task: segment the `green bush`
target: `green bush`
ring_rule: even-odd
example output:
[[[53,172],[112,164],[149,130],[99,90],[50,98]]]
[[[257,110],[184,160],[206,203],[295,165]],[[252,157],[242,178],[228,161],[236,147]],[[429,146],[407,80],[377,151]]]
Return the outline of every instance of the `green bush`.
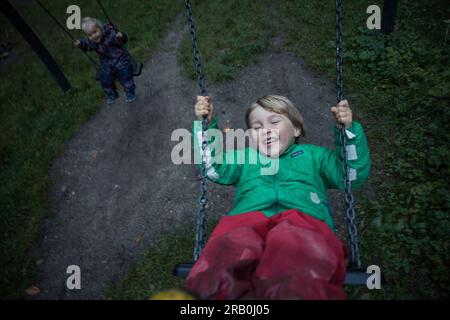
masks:
[[[450,221],[450,200],[448,178],[450,171],[448,164],[450,135],[448,128],[450,89],[450,74],[448,67],[450,56],[447,46],[414,28],[415,18],[421,10],[408,15],[408,24],[400,18],[399,25],[405,26],[388,36],[362,28],[346,39],[346,64],[353,82],[358,82],[358,90],[367,100],[375,101],[376,110],[364,110],[385,132],[385,137],[371,141],[379,145],[377,149],[383,153],[376,156],[376,168],[374,177],[378,194],[376,201],[365,203],[365,210],[370,213],[371,227],[363,238],[368,251],[367,256],[374,254],[387,274],[389,290],[380,297],[391,298],[444,298],[449,296],[448,258]],[[399,10],[405,9],[410,2],[406,2]],[[415,5],[411,10],[422,8]]]

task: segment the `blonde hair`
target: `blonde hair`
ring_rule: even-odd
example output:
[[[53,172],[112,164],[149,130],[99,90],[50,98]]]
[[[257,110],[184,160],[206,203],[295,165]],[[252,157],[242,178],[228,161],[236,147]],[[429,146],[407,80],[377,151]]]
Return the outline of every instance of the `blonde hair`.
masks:
[[[93,18],[90,17],[86,17],[82,19],[81,23],[81,27],[84,32],[87,33],[88,30],[93,26],[97,26],[101,28],[102,26],[102,24],[100,20]]]
[[[275,95],[267,95],[259,98],[247,109],[245,117],[247,128],[250,128],[250,114],[255,108],[260,107],[268,111],[284,115],[290,120],[294,127],[300,130],[300,136],[295,138],[295,143],[299,143],[300,138],[305,136],[304,123],[303,118],[300,112],[294,105],[290,100],[283,96]]]

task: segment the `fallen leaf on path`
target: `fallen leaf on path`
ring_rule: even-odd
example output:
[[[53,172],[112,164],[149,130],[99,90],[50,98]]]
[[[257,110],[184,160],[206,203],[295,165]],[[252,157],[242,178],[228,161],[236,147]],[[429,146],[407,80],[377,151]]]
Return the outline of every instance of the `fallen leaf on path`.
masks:
[[[135,237],[134,240],[135,245],[137,245],[143,240],[143,236],[141,235],[139,235]]]
[[[33,286],[27,289],[26,290],[26,294],[31,295],[29,296],[34,296],[39,294],[40,293],[40,289],[38,288],[39,287]]]

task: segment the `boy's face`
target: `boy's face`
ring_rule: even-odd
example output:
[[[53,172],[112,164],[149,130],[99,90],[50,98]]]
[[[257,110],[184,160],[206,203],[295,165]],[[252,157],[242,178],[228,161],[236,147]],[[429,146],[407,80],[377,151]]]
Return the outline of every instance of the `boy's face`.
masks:
[[[252,137],[256,144],[260,153],[270,157],[276,157],[280,155],[295,142],[295,138],[301,135],[300,129],[294,127],[291,121],[284,115],[268,111],[261,107],[257,107],[249,114],[249,123],[251,127]]]
[[[92,25],[87,29],[86,34],[89,39],[90,40],[95,43],[99,43],[101,40],[103,36],[103,32],[101,28],[97,25]]]

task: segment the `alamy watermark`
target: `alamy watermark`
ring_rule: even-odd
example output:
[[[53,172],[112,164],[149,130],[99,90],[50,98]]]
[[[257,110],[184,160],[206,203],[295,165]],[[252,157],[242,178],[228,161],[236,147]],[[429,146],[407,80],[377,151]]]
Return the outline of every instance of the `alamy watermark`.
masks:
[[[201,131],[198,132],[194,146],[196,150],[192,153],[192,147],[193,141],[191,133],[186,129],[182,128],[172,131],[171,140],[179,142],[172,149],[171,156],[172,163],[176,165],[185,164],[200,164],[204,162],[207,168],[215,164],[261,164],[260,175],[275,175],[278,171],[279,160],[278,156],[280,145],[279,140],[272,137],[278,137],[278,130],[274,129],[270,131],[261,129],[257,138],[252,137],[252,129],[245,130],[241,129],[229,129],[224,136],[221,130],[212,128],[207,130],[207,134],[204,138]],[[259,147],[264,146],[267,156],[260,152],[256,152],[258,145],[257,141],[261,141]],[[207,147],[203,151],[202,144],[203,139],[208,139]],[[255,151],[245,152],[246,147]]]
[[[379,6],[377,5],[369,5],[366,11],[367,14],[372,14],[367,18],[366,23],[367,28],[371,30],[374,29],[380,30],[381,28],[381,10]]]
[[[379,266],[375,265],[371,265],[367,267],[366,272],[367,274],[371,274],[368,278],[366,282],[366,285],[369,290],[377,289],[381,289],[381,270]]]
[[[71,275],[66,279],[66,287],[70,290],[81,289],[81,268],[77,265],[68,265],[66,273]],[[366,285],[369,290],[377,289],[381,289],[381,270],[379,266],[375,265],[371,265],[366,268],[366,273],[371,275],[366,279]]]
[[[66,283],[66,287],[70,290],[79,289],[77,290],[81,289],[81,270],[79,266],[77,265],[69,265],[67,268],[66,273],[71,275],[67,278]]]
[[[71,5],[67,7],[66,12],[67,14],[71,14],[69,16],[66,20],[66,27],[70,30],[81,29],[81,10],[79,6],[77,5]]]

